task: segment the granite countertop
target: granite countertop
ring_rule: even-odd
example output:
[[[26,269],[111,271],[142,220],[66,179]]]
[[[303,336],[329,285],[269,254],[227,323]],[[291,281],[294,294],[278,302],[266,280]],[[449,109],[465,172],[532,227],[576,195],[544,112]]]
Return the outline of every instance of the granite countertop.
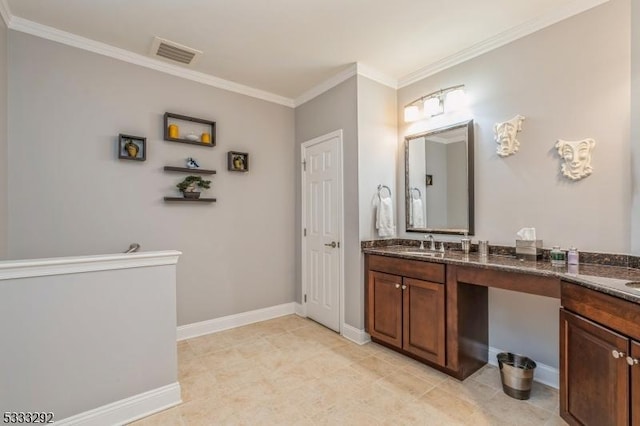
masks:
[[[481,268],[511,272],[518,272],[541,276],[555,277],[601,292],[636,303],[640,303],[640,289],[634,289],[625,285],[630,282],[640,281],[640,269],[626,267],[584,263],[561,267],[552,267],[549,261],[533,261],[519,260],[514,255],[492,254],[481,258],[476,251],[465,255],[461,250],[448,250],[443,254],[421,250],[415,247],[400,245],[381,247],[363,247],[363,252],[369,254],[448,264]]]

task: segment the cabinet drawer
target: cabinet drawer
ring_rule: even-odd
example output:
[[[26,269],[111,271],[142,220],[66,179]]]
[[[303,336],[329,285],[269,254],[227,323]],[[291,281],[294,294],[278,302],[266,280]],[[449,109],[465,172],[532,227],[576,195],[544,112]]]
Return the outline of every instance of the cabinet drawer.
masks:
[[[561,285],[561,305],[568,310],[579,314],[594,321],[616,330],[621,333],[636,339],[640,339],[640,305],[593,290],[574,284],[563,281]]]
[[[433,263],[425,261],[420,261],[390,257],[373,255],[369,255],[368,264],[369,269],[376,271],[434,282],[445,283],[445,264]]]

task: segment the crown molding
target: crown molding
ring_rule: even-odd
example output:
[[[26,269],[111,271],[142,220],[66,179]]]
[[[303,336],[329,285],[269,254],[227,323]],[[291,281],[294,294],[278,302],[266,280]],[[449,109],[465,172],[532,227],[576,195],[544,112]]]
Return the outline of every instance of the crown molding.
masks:
[[[293,108],[295,103],[292,99],[223,79],[197,71],[191,70],[106,44],[15,16],[11,16],[8,27],[13,30],[22,32],[43,38],[137,65],[225,90]]]
[[[350,65],[344,70],[306,91],[294,100],[294,106],[297,107],[320,95],[357,74],[357,64],[354,63]]]
[[[379,83],[394,89],[398,89],[398,80],[373,68],[368,66],[361,63],[356,63],[357,74],[361,75]]]
[[[411,73],[400,79],[398,83],[398,88],[404,87],[442,71],[505,45],[554,24],[609,1],[610,0],[576,0],[545,14],[540,16],[485,40],[459,52],[435,62],[417,71]]]
[[[5,23],[6,26],[9,27],[12,20],[13,16],[11,13],[7,0],[0,0],[0,15]]]
[[[299,106],[313,99],[355,75],[361,75],[379,83],[397,90],[397,80],[373,68],[361,63],[353,63],[344,70],[319,84],[306,91],[294,101],[295,107]]]

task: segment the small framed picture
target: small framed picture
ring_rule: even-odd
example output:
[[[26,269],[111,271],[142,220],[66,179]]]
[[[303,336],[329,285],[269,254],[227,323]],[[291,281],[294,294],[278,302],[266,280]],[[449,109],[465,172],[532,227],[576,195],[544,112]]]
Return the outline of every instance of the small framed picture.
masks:
[[[228,171],[248,172],[249,168],[249,162],[248,158],[249,154],[247,153],[236,152],[230,151],[228,154]]]
[[[123,134],[119,134],[118,145],[118,158],[123,159],[141,161],[146,161],[146,138],[142,137],[127,135]]]
[[[426,186],[430,186],[433,185],[433,176],[429,174],[427,174],[426,177]]]

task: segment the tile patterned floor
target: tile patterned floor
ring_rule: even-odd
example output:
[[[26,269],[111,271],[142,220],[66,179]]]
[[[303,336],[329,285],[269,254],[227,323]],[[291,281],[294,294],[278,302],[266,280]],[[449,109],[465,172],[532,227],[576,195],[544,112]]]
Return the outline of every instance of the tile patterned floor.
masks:
[[[374,343],[358,346],[310,320],[291,315],[185,341],[178,343],[179,373],[183,404],[132,424],[136,426],[159,425],[365,425],[565,425],[558,415],[558,394],[556,390],[534,383],[530,400],[520,402],[502,393],[498,370],[488,365],[462,383],[440,372]]]

